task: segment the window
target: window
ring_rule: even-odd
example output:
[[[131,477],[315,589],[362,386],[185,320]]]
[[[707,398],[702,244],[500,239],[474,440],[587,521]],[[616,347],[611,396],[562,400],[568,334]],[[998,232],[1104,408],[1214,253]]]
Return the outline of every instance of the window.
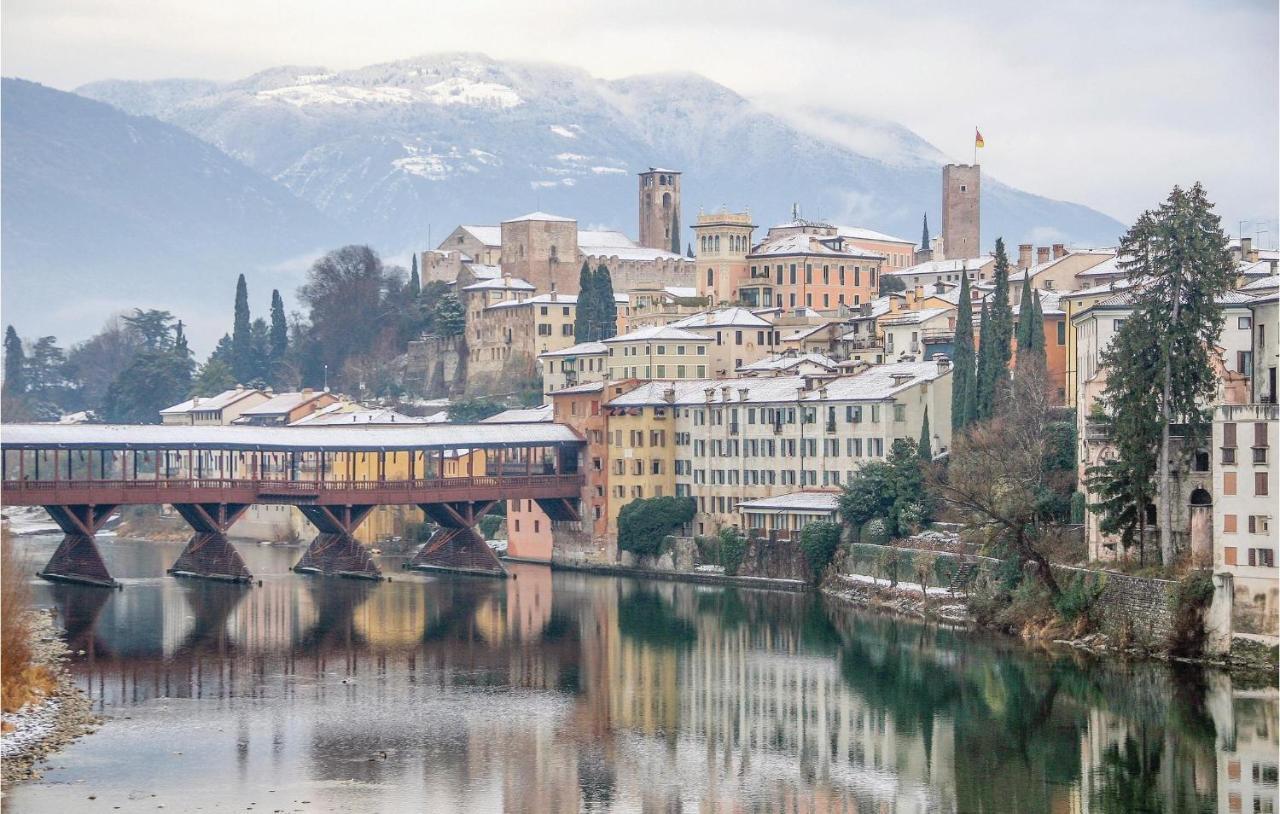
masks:
[[[571,323],[566,323],[562,325],[562,335],[568,337],[573,336],[574,330],[574,325]]]
[[[1255,496],[1266,496],[1269,494],[1268,481],[1268,472],[1254,472],[1254,492]]]
[[[1056,338],[1057,344],[1061,346],[1066,344],[1066,326],[1065,321],[1058,321],[1056,324],[1057,332],[1057,336]]]
[[[1192,464],[1192,471],[1203,473],[1210,471],[1210,456],[1208,450],[1197,450],[1194,454]]]
[[[1248,530],[1250,534],[1267,534],[1269,531],[1269,516],[1263,515],[1250,515],[1248,519]]]
[[[1224,564],[1233,566],[1237,564],[1237,547],[1224,547],[1223,551],[1224,555]]]
[[[1267,433],[1267,424],[1264,422],[1258,422],[1254,424],[1254,441],[1253,446],[1256,448],[1265,448],[1268,446]]]
[[[1225,472],[1223,476],[1223,494],[1230,496],[1236,495],[1237,491],[1237,474],[1234,472]]]
[[[1233,514],[1223,514],[1223,532],[1226,533],[1233,534],[1237,532],[1237,516]],[[1228,564],[1234,564],[1234,561],[1233,561]]]
[[[1252,326],[1251,317],[1247,316],[1240,316],[1238,319],[1238,329],[1243,330],[1250,330]]]
[[[1248,551],[1248,564],[1251,566],[1274,567],[1274,551],[1271,549],[1260,549],[1250,548]]]
[[[549,336],[552,334],[551,325],[547,323],[540,323],[538,326],[538,336]]]
[[[894,422],[902,422],[906,420],[906,406],[901,404],[894,404]]]

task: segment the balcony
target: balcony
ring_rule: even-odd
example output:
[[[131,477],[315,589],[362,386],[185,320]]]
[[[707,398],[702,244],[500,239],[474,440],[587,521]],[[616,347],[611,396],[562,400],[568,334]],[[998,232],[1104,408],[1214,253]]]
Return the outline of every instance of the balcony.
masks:
[[[735,436],[739,434],[739,426],[738,422],[730,422],[728,426],[728,430],[730,435],[735,435]]]
[[[781,435],[783,432],[783,424],[779,422],[773,424],[773,433],[776,435]]]
[[[835,433],[837,430],[837,423],[833,420],[828,420],[825,424],[825,431],[828,433]]]

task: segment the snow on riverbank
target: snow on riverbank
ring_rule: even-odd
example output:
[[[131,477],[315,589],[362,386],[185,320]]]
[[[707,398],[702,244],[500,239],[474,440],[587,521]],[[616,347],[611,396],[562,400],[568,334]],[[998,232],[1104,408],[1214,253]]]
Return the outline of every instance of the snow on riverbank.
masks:
[[[10,533],[16,536],[56,532],[60,530],[58,526],[43,508],[36,506],[14,506],[6,507],[3,516],[4,522]]]

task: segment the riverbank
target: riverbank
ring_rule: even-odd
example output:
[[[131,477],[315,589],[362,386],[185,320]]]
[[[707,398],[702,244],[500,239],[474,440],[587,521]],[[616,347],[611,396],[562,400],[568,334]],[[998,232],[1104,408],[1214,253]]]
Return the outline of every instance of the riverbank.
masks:
[[[75,685],[66,665],[69,652],[51,612],[32,611],[28,617],[33,661],[48,670],[56,682],[53,691],[38,702],[30,703],[13,713],[4,713],[1,717],[3,732],[0,736],[0,782],[7,784],[40,776],[36,768],[39,762],[69,743],[94,730],[101,720],[91,712],[90,701]]]
[[[812,589],[812,585],[806,581],[786,578],[757,577],[728,575],[720,571],[686,571],[664,570],[602,564],[586,564],[552,561],[549,566],[554,570],[573,571],[603,575],[714,585],[800,592]]]

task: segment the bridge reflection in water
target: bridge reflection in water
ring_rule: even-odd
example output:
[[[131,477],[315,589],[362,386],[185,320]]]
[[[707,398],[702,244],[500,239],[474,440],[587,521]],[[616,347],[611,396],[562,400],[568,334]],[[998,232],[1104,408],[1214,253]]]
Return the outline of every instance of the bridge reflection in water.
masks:
[[[836,609],[811,596],[620,580],[515,565],[512,580],[496,581],[446,575],[381,583],[295,581],[283,576],[289,553],[266,548],[247,552],[254,571],[271,575],[260,590],[147,578],[121,594],[50,584],[40,596],[56,606],[83,655],[75,662],[76,677],[103,713],[132,720],[108,726],[70,751],[46,783],[16,790],[24,810],[52,810],[75,799],[86,772],[101,801],[144,783],[164,794],[198,795],[206,805],[258,802],[269,787],[323,809],[564,811],[607,810],[986,812],[1186,810],[1274,805],[1277,702],[1274,690],[1235,692],[1224,676],[1151,664],[1104,666],[1071,656],[1034,655],[1007,642]],[[135,756],[163,752],[140,781]]]
[[[0,439],[0,469],[6,506],[43,506],[66,536],[39,575],[49,580],[116,588],[94,538],[119,506],[170,504],[195,533],[168,573],[245,583],[254,577],[226,532],[254,504],[295,505],[319,533],[293,570],[313,574],[380,579],[379,567],[353,534],[373,508],[382,505],[416,505],[439,528],[409,566],[502,575],[506,569],[473,528],[499,500],[528,500],[537,503],[552,521],[575,521],[582,484],[580,454],[585,442],[569,427],[556,424],[317,427],[307,428],[10,424]],[[449,472],[448,459],[460,450],[468,452],[466,474]]]

